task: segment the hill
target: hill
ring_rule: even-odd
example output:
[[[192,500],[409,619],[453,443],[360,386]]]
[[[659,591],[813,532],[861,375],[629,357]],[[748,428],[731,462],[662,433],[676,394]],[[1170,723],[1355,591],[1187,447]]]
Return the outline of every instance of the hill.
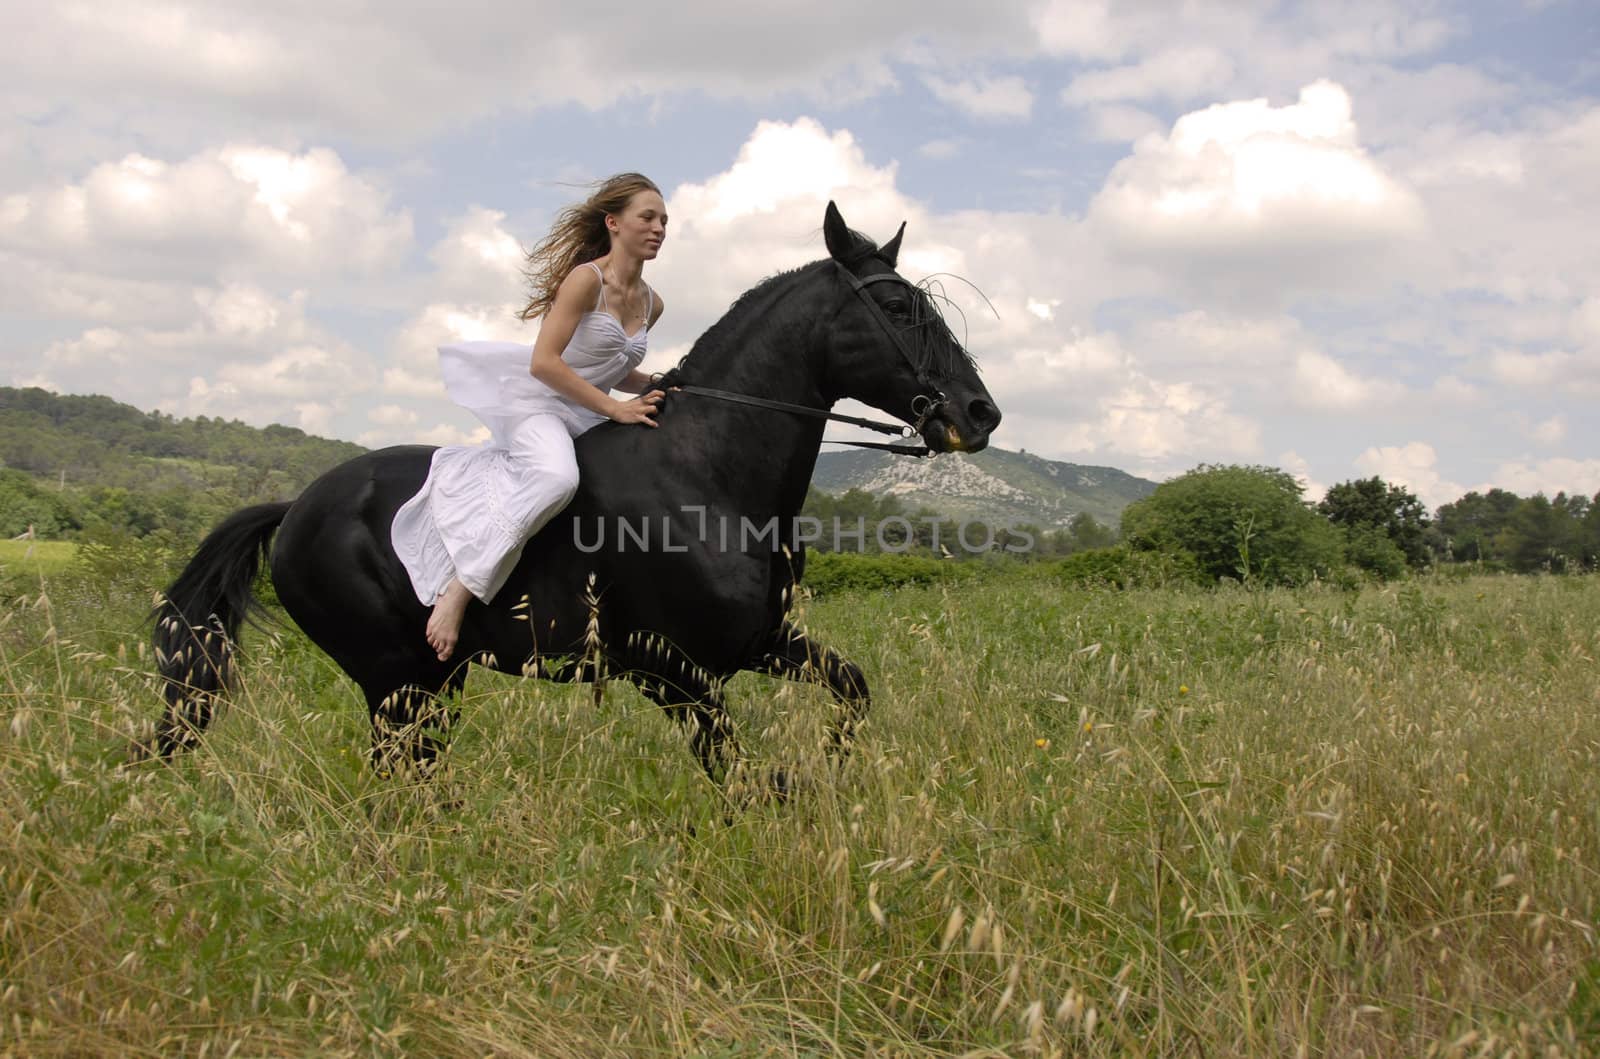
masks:
[[[161,529],[190,534],[243,504],[293,497],[325,469],[365,451],[360,445],[315,437],[287,426],[252,427],[241,422],[204,417],[181,419],[158,412],[145,412],[107,397],[54,394],[39,388],[0,388],[0,535],[13,536],[32,526],[40,536],[61,536],[99,527],[142,535]]]
[[[879,497],[894,495],[911,508],[926,506],[954,518],[980,519],[997,525],[1027,523],[1046,528],[1065,528],[1076,514],[1088,513],[1100,524],[1115,527],[1127,505],[1152,493],[1156,484],[1113,468],[1054,461],[1023,452],[991,448],[976,454],[949,454],[919,461],[876,451],[826,452],[819,457],[812,481],[813,488],[836,495],[858,488]]]

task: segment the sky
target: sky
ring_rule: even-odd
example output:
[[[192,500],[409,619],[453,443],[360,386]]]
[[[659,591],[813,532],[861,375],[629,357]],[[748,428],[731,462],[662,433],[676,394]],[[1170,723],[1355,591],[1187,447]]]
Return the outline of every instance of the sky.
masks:
[[[667,302],[645,369],[669,368],[741,292],[772,273],[822,256],[822,210],[835,199],[849,224],[883,241],[908,221],[900,265],[908,279],[949,272],[969,345],[1004,416],[995,445],[1162,479],[1205,463],[1268,464],[1301,476],[1312,500],[1333,483],[1379,475],[1436,506],[1493,485],[1526,494],[1600,490],[1600,24],[1595,0],[1233,2],[1118,0],[809,0],[805,3],[417,2],[61,0],[0,6],[0,382],[109,396],[145,409],[288,425],[365,444],[472,443],[485,434],[443,395],[435,347],[462,338],[534,339],[513,314],[523,301],[520,256],[589,182],[626,169],[647,172],[667,193],[667,244],[645,275]]]

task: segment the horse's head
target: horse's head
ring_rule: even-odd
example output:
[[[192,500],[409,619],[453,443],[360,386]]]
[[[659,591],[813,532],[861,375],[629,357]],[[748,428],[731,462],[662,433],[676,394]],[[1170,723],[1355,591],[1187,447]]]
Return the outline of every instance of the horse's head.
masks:
[[[975,364],[950,329],[929,292],[905,280],[895,269],[905,225],[882,248],[848,227],[832,201],[825,213],[824,237],[844,294],[829,338],[827,375],[832,396],[858,399],[913,425],[931,450],[976,452],[984,448],[1002,417],[978,375]]]

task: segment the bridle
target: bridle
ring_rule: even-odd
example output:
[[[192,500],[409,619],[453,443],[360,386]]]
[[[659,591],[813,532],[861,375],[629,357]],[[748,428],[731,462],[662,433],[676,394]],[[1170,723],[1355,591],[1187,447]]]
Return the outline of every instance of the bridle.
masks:
[[[679,384],[673,388],[677,392],[845,423],[904,438],[918,437],[926,423],[949,403],[946,394],[933,385],[928,362],[918,359],[905,341],[903,331],[897,328],[866,290],[874,283],[893,282],[914,290],[909,282],[892,271],[859,278],[842,262],[834,260],[833,264],[840,270],[850,287],[915,373],[917,380],[928,392],[917,394],[911,401],[912,424],[890,423],[839,414],[814,407],[695,385]],[[838,441],[833,443],[882,450],[898,455],[921,457],[933,456],[934,451],[925,445],[919,447],[860,441]]]

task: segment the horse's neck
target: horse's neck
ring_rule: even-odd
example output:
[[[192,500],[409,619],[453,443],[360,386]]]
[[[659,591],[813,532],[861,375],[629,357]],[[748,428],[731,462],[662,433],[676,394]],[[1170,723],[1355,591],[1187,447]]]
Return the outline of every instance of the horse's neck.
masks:
[[[811,407],[825,408],[821,339],[831,287],[819,269],[807,268],[782,278],[739,304],[701,337],[680,367],[683,382]],[[754,412],[763,424],[758,437],[732,424],[750,422],[752,408],[705,397],[692,397],[695,419],[720,435],[714,448],[719,477],[741,482],[741,495],[759,514],[797,514],[805,496],[822,438],[823,419],[776,410]]]
[[[775,280],[744,298],[697,341],[680,367],[685,381],[760,397],[819,407],[823,399],[819,320],[824,317],[830,287],[819,270],[811,266]]]

